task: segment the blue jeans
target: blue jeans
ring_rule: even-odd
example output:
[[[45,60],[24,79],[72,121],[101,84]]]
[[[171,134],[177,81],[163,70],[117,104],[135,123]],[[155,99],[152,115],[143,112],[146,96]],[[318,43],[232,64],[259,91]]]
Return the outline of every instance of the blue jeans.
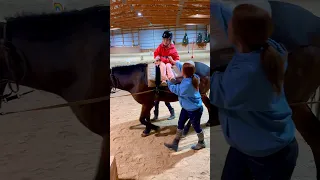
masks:
[[[154,101],[155,111],[157,111],[158,113],[159,109],[159,101]],[[170,103],[169,102],[165,102],[165,104],[167,107],[170,112],[172,109],[173,109]]]
[[[222,175],[221,180],[279,180],[290,180],[294,169],[295,168],[298,155],[298,144],[295,138],[291,143],[281,150],[271,155],[264,157],[252,157],[245,154],[232,147],[230,147],[225,163]]]
[[[188,111],[182,108],[180,114],[178,124],[178,129],[183,130],[186,122],[187,122],[188,119],[190,119],[190,121],[193,127],[196,132],[197,133],[201,133],[202,131],[200,124],[200,122],[203,112],[203,107],[201,106],[200,108],[194,111]]]

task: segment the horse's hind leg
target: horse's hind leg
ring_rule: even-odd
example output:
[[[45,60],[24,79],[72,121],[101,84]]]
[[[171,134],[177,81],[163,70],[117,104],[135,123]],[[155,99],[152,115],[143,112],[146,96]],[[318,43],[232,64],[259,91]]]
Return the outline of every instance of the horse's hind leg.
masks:
[[[153,106],[152,102],[151,104],[143,104],[142,107],[140,116],[139,120],[141,123],[142,124],[146,126],[146,127],[142,134],[140,135],[143,137],[148,136],[150,134],[151,130],[159,131],[160,127],[155,125],[150,122],[150,112]]]
[[[306,105],[302,105],[298,107],[292,107],[293,113],[293,119],[295,123],[297,129],[310,147],[311,148],[316,166],[317,172],[317,179],[320,180],[320,148],[319,139],[316,137],[320,137],[320,130],[319,132],[320,126],[320,122],[312,112],[310,108]]]
[[[285,93],[289,103],[299,102],[303,102],[307,101],[310,97],[316,90],[320,83],[320,70],[319,72],[320,64],[320,48],[311,46],[307,47],[301,47],[288,55],[288,67],[285,78],[284,85]],[[304,139],[308,144],[312,150],[316,165],[317,171],[318,179],[320,179],[320,146],[318,142],[320,135],[319,128],[320,130],[320,123],[310,110],[307,105],[303,105],[299,106],[292,106],[293,114],[293,119],[295,123],[297,129],[301,134]]]

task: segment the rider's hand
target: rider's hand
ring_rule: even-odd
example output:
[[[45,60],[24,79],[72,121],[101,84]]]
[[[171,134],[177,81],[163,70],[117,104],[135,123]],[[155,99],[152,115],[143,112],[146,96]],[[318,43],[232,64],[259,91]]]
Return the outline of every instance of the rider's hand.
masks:
[[[171,56],[168,56],[169,61],[173,64],[175,63],[175,62]]]

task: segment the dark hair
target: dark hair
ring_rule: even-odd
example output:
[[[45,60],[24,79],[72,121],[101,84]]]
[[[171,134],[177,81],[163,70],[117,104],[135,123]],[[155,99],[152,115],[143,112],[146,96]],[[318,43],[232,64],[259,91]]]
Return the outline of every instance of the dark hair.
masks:
[[[188,78],[192,78],[192,83],[193,87],[197,90],[199,90],[199,82],[198,78],[194,76],[196,70],[194,66],[192,64],[188,63],[184,63],[183,65],[183,69],[182,67],[184,75]]]
[[[282,56],[278,53],[276,49],[271,46],[267,43],[268,38],[270,37],[273,31],[273,25],[272,20],[268,12],[260,8],[253,5],[247,4],[241,4],[234,9],[233,14],[232,20],[233,32],[235,39],[239,40],[240,43],[245,46],[251,51],[258,50],[262,48],[261,58],[261,66],[265,73],[267,78],[272,85],[273,89],[277,94],[281,94],[284,79],[285,71],[284,65],[285,61]]]

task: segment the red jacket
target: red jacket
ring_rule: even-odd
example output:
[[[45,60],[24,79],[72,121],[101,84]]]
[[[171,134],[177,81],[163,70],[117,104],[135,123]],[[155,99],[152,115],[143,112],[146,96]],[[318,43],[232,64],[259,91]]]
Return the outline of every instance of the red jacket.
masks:
[[[157,58],[155,57],[160,56],[160,60],[164,63],[166,64],[171,62],[169,61],[168,56],[171,56],[175,62],[176,61],[180,59],[180,58],[174,45],[175,44],[170,44],[170,46],[169,47],[165,47],[162,42],[155,51],[154,54],[154,58]]]

